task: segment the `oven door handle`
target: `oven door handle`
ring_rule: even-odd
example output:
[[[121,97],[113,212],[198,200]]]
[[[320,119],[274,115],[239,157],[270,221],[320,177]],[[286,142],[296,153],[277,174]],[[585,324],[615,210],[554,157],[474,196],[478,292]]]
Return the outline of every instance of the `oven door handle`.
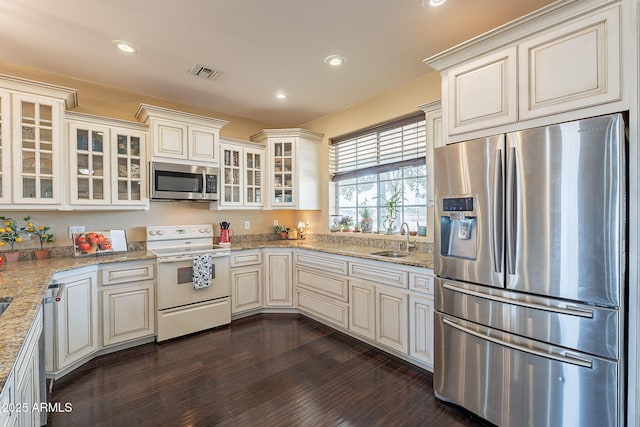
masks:
[[[175,256],[161,257],[157,258],[157,262],[161,264],[166,263],[172,263],[177,262],[188,261],[193,260],[194,253],[189,255],[181,255]],[[227,253],[211,253],[212,258],[218,258],[228,256],[230,255]]]

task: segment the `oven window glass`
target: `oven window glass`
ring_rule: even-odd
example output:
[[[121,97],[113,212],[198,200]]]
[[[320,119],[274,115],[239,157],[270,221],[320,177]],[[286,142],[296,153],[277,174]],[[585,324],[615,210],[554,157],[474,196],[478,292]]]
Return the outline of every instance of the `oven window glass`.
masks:
[[[165,171],[156,171],[155,176],[155,186],[157,191],[186,192],[191,192],[202,193],[202,176],[197,174]]]
[[[180,284],[192,283],[193,279],[193,269],[192,265],[187,267],[177,268],[177,283]]]

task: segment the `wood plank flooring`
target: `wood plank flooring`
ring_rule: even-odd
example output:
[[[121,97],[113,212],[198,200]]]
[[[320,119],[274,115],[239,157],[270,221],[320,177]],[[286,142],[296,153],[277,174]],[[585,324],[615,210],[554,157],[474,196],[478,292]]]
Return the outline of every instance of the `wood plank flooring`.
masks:
[[[234,321],[231,325],[159,344],[152,343],[97,358],[56,382],[47,400],[71,405],[71,412],[50,413],[48,426],[255,426],[471,426],[486,425],[478,418],[463,409],[440,402],[433,395],[431,374],[303,316],[265,314]]]

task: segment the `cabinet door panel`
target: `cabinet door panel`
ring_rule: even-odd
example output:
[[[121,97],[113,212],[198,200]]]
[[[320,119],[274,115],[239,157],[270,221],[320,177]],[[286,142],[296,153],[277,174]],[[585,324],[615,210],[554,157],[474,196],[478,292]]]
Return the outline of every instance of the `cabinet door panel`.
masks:
[[[57,315],[57,365],[58,370],[77,360],[95,351],[98,347],[97,338],[97,312],[96,308],[97,298],[97,272],[64,279],[63,288],[60,301],[56,303]]]
[[[267,271],[265,283],[266,287],[265,302],[265,306],[276,306],[293,307],[293,289],[292,284],[293,280],[292,275],[292,253],[288,251],[286,252],[265,252],[266,262],[266,271]]]
[[[103,318],[103,345],[106,346],[154,334],[155,330],[154,311],[154,282],[144,282],[138,284],[108,288],[102,292]]]
[[[433,316],[434,310],[432,298],[417,297],[411,294],[409,297],[409,321],[410,343],[409,352],[410,356],[432,367],[433,359],[433,336],[434,332],[433,325]]]
[[[189,125],[189,158],[193,160],[198,160],[210,162],[217,162],[216,147],[217,131],[211,128]]]
[[[262,307],[262,282],[261,265],[255,266],[236,269],[231,269],[231,282],[232,296],[231,294],[232,305],[231,309],[233,314]]]
[[[373,340],[375,339],[375,287],[372,285],[351,280],[349,284],[350,296],[349,329],[356,333]]]
[[[448,130],[450,135],[511,123],[517,121],[517,86],[516,47],[502,50],[450,70],[447,74],[448,96]]]
[[[186,145],[187,131],[187,126],[176,122],[166,121],[153,121],[154,147],[154,156],[182,159],[187,159]]]
[[[537,36],[518,45],[521,75],[520,82],[520,119],[526,119],[563,112],[614,101],[621,99],[620,84],[620,61],[619,20],[620,8],[616,6],[604,12],[573,22]]]
[[[376,330],[376,340],[380,343],[403,353],[408,353],[408,294],[391,291],[378,287],[376,290],[376,317],[377,321]]]

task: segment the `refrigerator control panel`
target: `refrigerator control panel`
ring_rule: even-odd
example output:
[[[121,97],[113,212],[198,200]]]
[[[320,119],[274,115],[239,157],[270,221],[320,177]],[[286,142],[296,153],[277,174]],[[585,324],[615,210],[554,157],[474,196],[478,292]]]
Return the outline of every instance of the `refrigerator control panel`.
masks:
[[[453,212],[464,211],[469,212],[474,211],[474,202],[473,197],[464,197],[462,198],[444,198],[442,202],[443,202],[443,211],[450,212],[455,211]]]

